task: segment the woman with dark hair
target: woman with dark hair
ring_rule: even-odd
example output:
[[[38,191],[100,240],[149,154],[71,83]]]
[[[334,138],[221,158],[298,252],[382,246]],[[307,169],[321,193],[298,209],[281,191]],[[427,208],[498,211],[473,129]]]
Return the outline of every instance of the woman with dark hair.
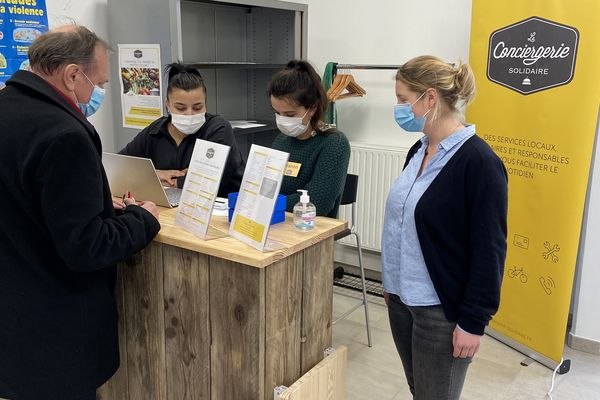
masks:
[[[187,170],[191,159],[196,138],[227,145],[231,147],[219,190],[218,195],[225,198],[229,192],[238,192],[245,166],[245,162],[238,148],[231,125],[222,117],[206,112],[206,87],[198,69],[178,63],[167,65],[168,82],[166,107],[169,115],[158,119],[139,133],[119,154],[148,158],[152,159],[162,183],[167,186],[176,187],[183,187]]]
[[[280,193],[286,196],[287,211],[291,211],[300,198],[299,188],[308,191],[311,201],[316,207],[317,215],[332,217],[336,217],[345,181],[350,154],[349,142],[342,132],[326,127],[321,119],[327,107],[327,97],[318,74],[308,61],[301,60],[291,60],[285,68],[274,75],[269,84],[268,89],[272,107],[276,114],[277,126],[281,132],[274,141],[272,147],[290,154],[289,161],[299,165],[299,170],[291,176],[284,177]]]

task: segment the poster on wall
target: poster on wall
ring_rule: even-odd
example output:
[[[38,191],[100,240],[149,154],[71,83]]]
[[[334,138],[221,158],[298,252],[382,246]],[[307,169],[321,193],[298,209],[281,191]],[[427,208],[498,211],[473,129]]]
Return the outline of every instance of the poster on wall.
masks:
[[[591,44],[600,42],[600,26],[594,16],[600,15],[600,1],[586,1],[586,6],[574,7],[569,0],[555,0],[540,2],[474,0],[473,5],[470,59],[478,86],[477,98],[468,110],[467,119],[477,125],[478,131],[503,161],[509,174],[508,251],[504,274],[500,308],[490,324],[490,334],[512,345],[529,356],[552,368],[561,362],[563,351],[591,160],[597,126],[600,88],[597,83],[600,47]]]
[[[29,47],[34,40],[48,30],[48,21],[45,0],[23,0],[19,1],[5,0],[0,0],[0,88],[4,86],[4,82],[10,78],[17,70],[29,68],[28,53]]]
[[[160,44],[118,44],[122,115],[123,127],[128,128],[142,129],[163,115],[161,88],[161,81]]]

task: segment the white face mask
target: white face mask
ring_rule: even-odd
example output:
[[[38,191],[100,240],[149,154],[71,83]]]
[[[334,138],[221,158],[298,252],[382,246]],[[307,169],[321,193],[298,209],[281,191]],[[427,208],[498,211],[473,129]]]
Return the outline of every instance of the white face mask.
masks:
[[[202,127],[205,122],[206,118],[205,112],[201,113],[192,115],[175,114],[171,114],[171,122],[177,130],[186,135],[190,135],[198,131]]]
[[[291,137],[296,137],[302,134],[307,131],[309,125],[304,125],[303,122],[304,117],[307,115],[309,110],[307,110],[303,117],[289,117],[276,114],[276,123],[279,130],[284,134]]]

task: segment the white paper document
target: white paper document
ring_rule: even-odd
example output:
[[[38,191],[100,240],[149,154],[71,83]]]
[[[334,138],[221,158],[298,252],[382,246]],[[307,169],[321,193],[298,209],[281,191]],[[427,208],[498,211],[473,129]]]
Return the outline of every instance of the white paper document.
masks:
[[[188,170],[175,220],[176,225],[180,226],[202,239],[206,238],[214,205],[222,176],[229,152],[230,147],[225,145],[197,139]]]
[[[161,94],[161,86],[162,78],[160,52],[160,44],[118,44],[119,69],[121,93],[122,121],[124,127],[129,128],[141,129],[146,127],[163,115],[163,100]]]
[[[236,120],[231,120],[233,121],[229,121],[233,129],[246,129],[266,126],[266,124],[260,123],[255,122],[257,121]]]
[[[240,190],[229,231],[231,236],[260,250],[264,250],[270,224],[278,194],[280,190],[285,168],[290,154],[257,145],[252,145],[241,185]]]

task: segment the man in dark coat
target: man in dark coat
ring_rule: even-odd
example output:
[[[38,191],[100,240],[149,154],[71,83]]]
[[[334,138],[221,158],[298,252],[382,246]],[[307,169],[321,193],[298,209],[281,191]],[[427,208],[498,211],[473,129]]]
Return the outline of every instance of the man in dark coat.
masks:
[[[29,51],[31,70],[14,73],[0,93],[0,397],[15,400],[95,400],[95,390],[111,377],[119,366],[117,311],[114,295],[116,263],[138,252],[150,243],[160,229],[156,206],[149,202],[130,204],[116,212],[101,160],[101,141],[95,129],[86,119],[101,103],[104,85],[108,79],[108,60],[107,45],[88,29],[79,26],[45,33],[33,43]]]

